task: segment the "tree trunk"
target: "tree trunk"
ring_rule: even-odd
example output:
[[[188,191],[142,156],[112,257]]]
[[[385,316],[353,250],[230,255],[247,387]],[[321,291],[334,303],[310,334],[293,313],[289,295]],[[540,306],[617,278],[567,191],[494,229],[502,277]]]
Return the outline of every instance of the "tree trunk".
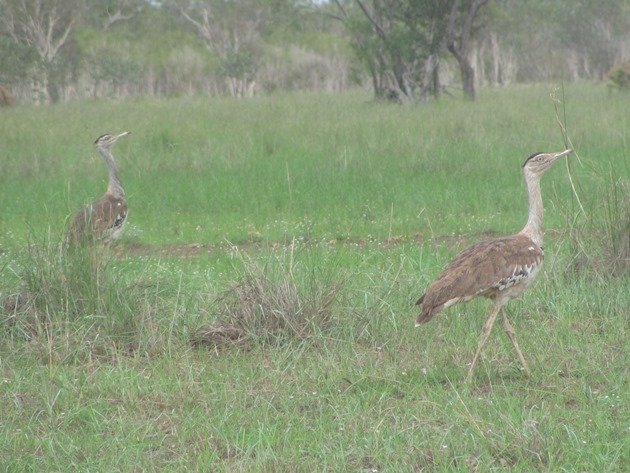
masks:
[[[42,68],[37,78],[33,82],[33,87],[34,101],[36,105],[42,105],[40,104],[49,105],[51,102],[50,88],[49,86],[48,71],[44,68]]]
[[[439,77],[437,73],[439,64],[439,54],[432,53],[426,58],[424,65],[423,76],[420,93],[420,100],[423,102],[428,102],[430,94],[436,97],[439,95]]]
[[[461,77],[464,94],[471,100],[474,101],[476,98],[475,81],[475,72],[470,62],[467,58],[459,63],[461,73]]]
[[[472,0],[465,11],[460,11],[460,1],[454,1],[450,15],[447,36],[447,47],[456,59],[460,68],[461,77],[464,94],[470,99],[474,101],[476,97],[475,88],[475,72],[470,59],[470,55],[472,36],[472,29],[474,20],[480,8],[487,3],[488,0]],[[462,23],[458,25],[458,20]],[[461,14],[462,18],[458,18]]]
[[[490,34],[490,42],[492,58],[492,73],[491,84],[494,86],[499,86],[502,82],[500,76],[500,50],[497,38],[494,32]]]
[[[440,97],[442,91],[442,87],[440,83],[439,68],[439,62],[438,62],[433,72],[433,86],[432,93],[435,98],[439,98],[439,95]]]
[[[454,46],[454,44],[449,44],[448,49],[456,59],[459,65],[463,90],[466,97],[473,101],[476,99],[475,82],[475,71],[467,54],[462,53],[462,51]]]
[[[376,98],[380,98],[379,96],[380,90],[379,81],[377,71],[372,62],[371,61],[368,67],[370,72],[374,93]]]

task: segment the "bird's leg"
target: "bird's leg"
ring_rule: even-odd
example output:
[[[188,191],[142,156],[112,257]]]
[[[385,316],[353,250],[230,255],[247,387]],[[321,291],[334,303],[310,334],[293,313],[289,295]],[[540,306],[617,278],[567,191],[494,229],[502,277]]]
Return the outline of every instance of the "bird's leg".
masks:
[[[471,381],[474,368],[481,351],[487,340],[491,332],[494,323],[498,314],[502,307],[502,306],[497,304],[493,306],[485,323],[483,327],[481,336],[479,342],[478,348],[473,359],[466,378],[466,383]]]
[[[517,342],[515,332],[508,319],[506,310],[503,308],[501,309],[502,315],[504,328],[506,332],[516,351],[522,366],[527,375],[530,376],[531,374],[530,370],[526,362]]]

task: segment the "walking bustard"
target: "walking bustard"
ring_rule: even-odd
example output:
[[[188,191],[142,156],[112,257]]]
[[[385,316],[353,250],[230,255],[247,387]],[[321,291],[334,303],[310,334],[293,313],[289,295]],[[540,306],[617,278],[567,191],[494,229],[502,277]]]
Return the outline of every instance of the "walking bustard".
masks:
[[[483,327],[477,350],[470,366],[466,381],[470,381],[479,355],[489,336],[497,315],[501,312],[504,328],[526,373],[530,376],[530,371],[518,345],[514,331],[508,319],[505,309],[507,302],[523,293],[535,278],[541,267],[543,259],[543,205],[540,187],[540,180],[545,171],[561,157],[569,155],[572,150],[568,149],[555,153],[535,153],[526,160],[523,166],[524,175],[529,197],[529,217],[523,229],[516,234],[500,238],[483,241],[463,251],[450,263],[430,286],[416,304],[423,307],[416,321],[416,327],[431,320],[440,311],[453,305],[481,296],[492,299],[493,306]]]
[[[88,242],[99,240],[110,243],[120,237],[127,217],[128,210],[124,190],[119,180],[117,167],[110,148],[122,137],[126,136],[131,133],[126,131],[119,134],[105,134],[99,137],[95,142],[96,147],[107,165],[109,173],[109,181],[106,193],[98,200],[88,205],[76,214],[71,224],[68,236],[71,243]]]

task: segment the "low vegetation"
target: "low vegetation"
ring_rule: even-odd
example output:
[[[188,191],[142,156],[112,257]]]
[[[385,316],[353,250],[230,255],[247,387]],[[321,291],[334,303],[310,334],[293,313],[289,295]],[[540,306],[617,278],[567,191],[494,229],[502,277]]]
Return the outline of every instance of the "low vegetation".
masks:
[[[341,287],[341,282],[328,283],[317,278],[310,269],[306,269],[307,275],[296,278],[295,272],[301,270],[294,268],[292,260],[289,264],[271,265],[267,261],[264,267],[246,257],[242,269],[237,272],[237,281],[214,302],[217,311],[215,324],[198,329],[192,338],[193,345],[209,345],[213,347],[220,347],[226,344],[236,343],[249,345],[253,343],[264,344],[271,343],[275,344],[321,337],[330,332],[333,325],[331,308]]]
[[[519,165],[533,151],[562,149],[562,141],[546,86],[482,91],[476,104],[447,99],[418,108],[371,102],[369,95],[286,95],[242,101],[193,102],[184,99],[130,103],[86,103],[46,108],[0,109],[1,142],[0,209],[0,463],[5,471],[132,470],[203,471],[620,471],[630,462],[628,356],[630,285],[628,266],[630,153],[623,135],[627,104],[601,87],[582,84],[566,88],[566,122],[578,155],[550,171],[543,184],[546,209],[545,267],[533,289],[507,309],[534,376],[525,378],[502,331],[493,332],[471,385],[463,383],[488,306],[486,300],[448,309],[422,329],[413,329],[416,298],[455,252],[484,236],[511,232],[521,227],[528,208]],[[133,133],[116,154],[131,210],[125,236],[115,247],[66,251],[62,242],[68,216],[104,191],[106,172],[91,144],[99,134],[128,129]]]
[[[608,73],[608,78],[610,82],[611,87],[615,88],[622,91],[626,91],[630,89],[630,61],[623,63],[614,65]]]

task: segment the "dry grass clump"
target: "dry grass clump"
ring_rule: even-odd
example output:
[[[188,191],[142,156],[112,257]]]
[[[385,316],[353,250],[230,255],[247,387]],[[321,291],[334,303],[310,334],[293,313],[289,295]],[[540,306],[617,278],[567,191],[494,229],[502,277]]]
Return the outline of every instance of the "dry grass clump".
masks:
[[[599,192],[594,207],[587,212],[587,218],[578,224],[572,215],[566,212],[566,217],[572,256],[566,268],[567,273],[598,275],[602,277],[613,277],[626,275],[630,269],[630,183],[622,179],[609,178],[603,190]]]
[[[33,335],[37,330],[38,322],[40,318],[34,299],[31,294],[24,292],[18,292],[7,295],[2,301],[2,321],[9,326],[19,326],[22,331],[29,337]]]
[[[249,347],[253,344],[277,343],[290,340],[305,340],[328,330],[333,326],[332,307],[338,296],[341,284],[317,281],[308,274],[297,280],[291,267],[280,267],[278,272],[269,266],[261,267],[258,263],[245,259],[243,268],[237,281],[216,300],[216,321],[212,324],[202,327],[193,334],[191,341],[195,346],[204,345],[214,347],[232,346]]]
[[[122,340],[128,338],[136,329],[136,298],[117,279],[110,267],[110,257],[104,248],[86,248],[70,252],[65,250],[63,243],[50,241],[42,243],[30,243],[14,262],[15,272],[20,278],[19,288],[1,302],[2,320],[9,326],[29,339],[39,337],[57,337],[70,333],[82,333],[83,338],[91,333],[96,338],[104,336]]]
[[[625,274],[630,268],[630,182],[621,180],[610,190],[607,207],[607,216],[609,243],[609,252],[613,271],[617,274]]]

